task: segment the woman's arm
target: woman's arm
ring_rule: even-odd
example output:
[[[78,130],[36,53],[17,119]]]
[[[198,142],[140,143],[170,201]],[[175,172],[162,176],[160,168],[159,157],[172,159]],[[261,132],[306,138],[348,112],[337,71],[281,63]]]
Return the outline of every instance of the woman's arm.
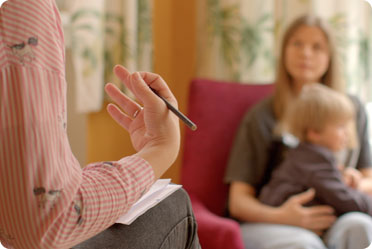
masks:
[[[318,234],[332,225],[335,220],[332,207],[326,206],[303,207],[302,205],[310,201],[314,198],[315,194],[313,190],[307,191],[303,193],[293,196],[280,207],[273,207],[262,204],[255,196],[255,190],[251,185],[241,182],[233,182],[230,187],[229,209],[232,216],[240,220],[247,222],[257,222],[292,225],[302,227],[313,231]]]
[[[140,109],[139,105],[110,85],[106,89],[109,95],[115,96],[116,107],[111,104],[108,108],[111,115],[121,125],[128,130],[137,153],[133,156],[125,157],[118,161],[94,163],[82,169],[72,152],[68,140],[66,128],[66,91],[63,35],[58,12],[54,0],[9,0],[0,10],[0,114],[0,186],[0,241],[18,248],[38,249],[51,248],[68,248],[94,235],[110,226],[134,204],[152,184],[174,161],[178,152],[180,140],[178,120],[166,107],[164,103],[148,88],[151,86],[172,104],[177,105],[176,101],[166,84],[159,76],[149,73],[130,73],[121,67],[116,67],[115,72],[140,101],[144,108],[135,118],[133,106]]]
[[[351,100],[353,101],[356,111],[356,125],[360,150],[358,156],[356,168],[360,171],[363,177],[358,185],[359,185],[359,190],[372,196],[372,165],[371,148],[369,142],[369,126],[367,114],[366,110],[364,106],[360,100],[356,96],[351,96]]]
[[[358,140],[360,149],[359,156],[357,160],[356,168],[362,171],[362,169],[367,169],[372,168],[372,161],[371,148],[369,143],[368,120],[366,109],[362,103],[357,97],[351,96],[351,100],[353,101],[356,111],[356,127],[358,136]]]

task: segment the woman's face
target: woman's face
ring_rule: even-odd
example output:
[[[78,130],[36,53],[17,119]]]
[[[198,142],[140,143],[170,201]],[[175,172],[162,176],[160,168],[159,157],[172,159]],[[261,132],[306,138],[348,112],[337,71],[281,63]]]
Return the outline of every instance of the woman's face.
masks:
[[[328,69],[330,60],[330,50],[327,39],[323,32],[318,27],[306,26],[305,25],[299,27],[292,35],[289,39],[285,49],[285,66],[293,81],[294,86],[297,90],[301,89],[303,85],[308,83],[319,82]]]

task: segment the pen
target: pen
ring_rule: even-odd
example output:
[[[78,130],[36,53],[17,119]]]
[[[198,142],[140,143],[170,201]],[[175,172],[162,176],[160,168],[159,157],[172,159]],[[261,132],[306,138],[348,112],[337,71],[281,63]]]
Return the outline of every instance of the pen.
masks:
[[[193,131],[195,131],[197,128],[196,124],[194,123],[181,112],[173,106],[163,97],[158,94],[154,89],[150,88],[157,96],[163,100],[170,111],[171,111],[183,122]]]

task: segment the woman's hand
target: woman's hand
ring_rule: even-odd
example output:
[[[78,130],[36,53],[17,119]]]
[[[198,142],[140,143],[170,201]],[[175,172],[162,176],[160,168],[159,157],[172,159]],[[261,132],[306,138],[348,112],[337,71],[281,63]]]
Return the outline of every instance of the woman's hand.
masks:
[[[158,94],[170,102],[173,106],[177,107],[177,102],[164,80],[158,75],[146,72],[137,73],[131,73],[122,66],[116,66],[114,69],[115,74],[134,95],[140,103],[135,102],[122,92],[114,85],[109,83],[105,88],[107,93],[113,100],[116,104],[109,104],[107,108],[108,112],[115,121],[129,132],[133,146],[138,153],[136,154],[142,157],[146,160],[154,167],[155,175],[158,177],[174,162],[178,154],[180,143],[180,131],[178,118],[172,113],[168,109],[165,104],[150,88],[156,90]]]
[[[307,203],[313,199],[315,195],[315,191],[312,189],[308,190],[308,191],[295,195],[291,197],[284,203],[279,207],[280,217],[280,223],[290,225],[297,226],[308,229],[319,235],[320,235],[333,224],[336,219],[333,208],[329,206],[324,205],[320,206],[304,207],[303,205]]]

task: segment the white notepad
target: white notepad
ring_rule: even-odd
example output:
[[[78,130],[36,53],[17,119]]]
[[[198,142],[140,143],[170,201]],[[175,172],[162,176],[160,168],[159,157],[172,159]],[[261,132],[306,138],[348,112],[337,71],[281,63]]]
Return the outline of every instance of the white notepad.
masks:
[[[177,190],[183,186],[179,185],[173,184],[170,183],[171,179],[158,179],[152,186],[147,193],[142,196],[131,208],[127,213],[119,218],[115,223],[119,223],[128,225],[130,224],[141,215],[145,213],[148,210],[156,205],[161,201]]]

